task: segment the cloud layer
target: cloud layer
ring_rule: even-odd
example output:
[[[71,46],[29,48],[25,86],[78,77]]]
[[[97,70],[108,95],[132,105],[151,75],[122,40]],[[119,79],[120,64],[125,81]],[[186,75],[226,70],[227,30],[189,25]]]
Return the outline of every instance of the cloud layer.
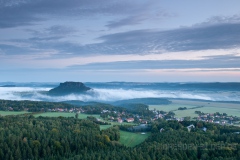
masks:
[[[3,0],[0,4],[0,28],[5,28],[30,25],[35,25],[42,21],[46,21],[50,18],[47,17],[60,18],[67,18],[71,17],[74,19],[81,19],[88,18],[92,16],[111,15],[126,15],[129,13],[138,13],[143,10],[146,5],[143,1],[135,1],[137,0],[129,1],[125,0],[121,1],[113,0],[107,0],[103,2],[96,0],[84,1],[86,0],[67,0],[69,1],[61,0],[56,1],[54,0],[33,0],[35,1],[27,0],[11,0],[7,1]]]
[[[227,2],[220,2],[216,0],[193,3],[189,1],[180,2],[174,0],[175,6],[166,1],[152,0],[151,1],[139,0],[107,0],[103,1],[95,0],[57,0],[0,0],[0,64],[1,70],[5,77],[12,77],[9,72],[22,70],[22,73],[26,73],[30,70],[45,72],[52,76],[53,71],[61,72],[65,75],[65,72],[74,73],[70,77],[74,76],[76,70],[87,71],[94,70],[98,72],[109,70],[115,71],[138,70],[138,73],[143,70],[175,69],[198,69],[200,70],[211,69],[215,71],[220,70],[229,70],[234,71],[237,75],[239,67],[240,27],[240,18],[238,6],[239,2],[235,1],[231,3]]]

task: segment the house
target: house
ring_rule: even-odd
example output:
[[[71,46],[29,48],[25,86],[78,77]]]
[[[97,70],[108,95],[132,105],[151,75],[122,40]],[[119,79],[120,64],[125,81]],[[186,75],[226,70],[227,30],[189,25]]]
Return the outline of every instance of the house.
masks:
[[[177,121],[183,121],[185,119],[183,118],[176,118]]]
[[[61,108],[57,108],[57,109],[59,112],[63,112],[65,110]]]
[[[108,110],[104,110],[100,113],[104,113],[108,112]]]
[[[208,130],[206,129],[208,128],[204,127],[201,129],[205,132]]]
[[[116,119],[118,120],[118,123],[122,123],[124,121],[120,118]]]
[[[108,119],[113,120],[114,120],[114,116],[113,118],[112,116]]]
[[[142,125],[143,124],[147,124],[148,123],[147,120],[141,120]]]
[[[213,120],[209,120],[210,123],[213,123]]]
[[[134,121],[134,118],[128,118],[125,120],[129,123]]]
[[[192,123],[191,125],[187,126],[188,131],[190,132],[192,128],[196,128],[195,127]]]

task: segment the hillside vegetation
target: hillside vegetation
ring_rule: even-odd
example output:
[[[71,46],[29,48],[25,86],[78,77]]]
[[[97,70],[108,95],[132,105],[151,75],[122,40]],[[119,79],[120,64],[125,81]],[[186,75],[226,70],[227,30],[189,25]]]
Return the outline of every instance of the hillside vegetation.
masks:
[[[134,159],[138,160],[153,159],[177,159],[181,160],[190,159],[234,159],[236,160],[240,158],[240,140],[239,127],[229,126],[222,126],[214,124],[209,124],[201,122],[191,122],[184,121],[180,123],[176,121],[164,121],[160,120],[155,122],[151,125],[151,134],[146,140],[132,136],[136,133],[129,133],[132,137],[144,142],[134,147],[127,147],[121,143],[130,143],[130,139],[124,139],[124,135],[120,133],[119,128],[116,126],[101,131],[99,125],[90,120],[82,120],[71,117],[69,118],[60,117],[56,118],[40,117],[36,118],[32,115],[26,116],[10,116],[0,117],[0,159],[93,159]],[[197,126],[190,131],[185,127],[191,124]],[[206,132],[201,129],[204,127],[208,128]],[[159,130],[163,128],[160,133]]]

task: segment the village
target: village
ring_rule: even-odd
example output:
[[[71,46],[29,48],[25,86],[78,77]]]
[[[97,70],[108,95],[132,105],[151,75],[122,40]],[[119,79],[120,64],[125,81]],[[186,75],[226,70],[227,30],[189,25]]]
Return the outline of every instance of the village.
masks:
[[[214,113],[204,113],[200,111],[195,111],[196,114],[198,114],[198,117],[193,118],[199,121],[202,121],[211,123],[222,124],[222,125],[227,124],[231,125],[235,124],[240,121],[240,118],[235,116],[229,116],[225,113],[222,114],[218,112]]]
[[[180,122],[183,121],[188,121],[193,120],[206,122],[218,124],[223,125],[231,125],[238,124],[240,120],[240,118],[235,116],[229,116],[225,113],[222,113],[222,114],[218,112],[214,113],[204,113],[200,111],[195,111],[195,114],[197,114],[197,116],[192,118],[188,116],[186,117],[175,117],[175,113],[172,111],[167,112],[163,111],[155,110],[150,110],[151,114],[147,115],[143,115],[135,114],[130,111],[125,111],[111,110],[103,109],[98,113],[92,113],[95,114],[100,114],[101,119],[100,117],[96,120],[101,121],[103,120],[109,122],[116,122],[121,123],[125,122],[128,123],[145,124],[149,124],[153,121],[155,121],[158,119],[163,119],[168,121],[171,120],[175,120]],[[63,108],[47,109],[47,112],[66,112],[80,114],[88,114],[92,115],[89,113],[89,109],[85,109],[85,107],[76,107],[74,108]]]

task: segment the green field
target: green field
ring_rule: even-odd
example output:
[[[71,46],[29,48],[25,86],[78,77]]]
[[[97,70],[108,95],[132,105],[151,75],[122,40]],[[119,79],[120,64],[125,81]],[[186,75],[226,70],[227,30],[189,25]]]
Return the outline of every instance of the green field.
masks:
[[[111,122],[102,120],[103,122],[107,122],[112,124],[110,125],[100,125],[100,129],[103,130],[113,126],[114,125],[138,125],[136,123],[132,123],[124,122],[121,123],[117,122]]]
[[[113,126],[111,125],[100,125],[100,130],[104,130],[109,128]]]
[[[182,110],[174,111],[175,115],[175,117],[179,117],[178,118],[190,116],[191,118],[199,116],[193,112],[197,111],[195,110],[200,110],[198,109],[191,109],[187,110]]]
[[[149,105],[149,109],[152,110],[157,109],[155,110],[165,111],[169,112],[170,111],[178,110],[179,107],[183,107],[190,108],[197,107],[194,105],[180,104],[174,103],[172,103],[168,105]]]
[[[29,112],[21,111],[17,112],[19,111],[0,111],[0,115],[2,116],[13,115],[19,115],[27,113],[31,113]]]
[[[237,116],[240,117],[240,104],[232,103],[214,102],[199,101],[187,100],[173,100],[171,101],[175,104],[184,105],[192,105],[196,107],[199,106],[203,106],[200,108],[196,108],[188,110],[176,111],[175,112],[176,115],[179,116],[183,117],[184,116],[191,116],[193,119],[194,115],[194,111],[200,111],[206,113],[213,113],[217,112],[222,113],[226,113],[229,115]]]
[[[141,143],[147,138],[149,137],[151,133],[146,132],[146,134],[136,133],[128,132],[124,131],[120,131],[120,143],[126,145],[124,146],[133,147]]]
[[[222,113],[226,113],[229,115],[237,116],[240,117],[240,104],[230,103],[217,102],[213,102],[190,100],[179,100],[171,99],[172,103],[168,105],[149,105],[149,107],[152,111],[155,107],[156,110],[170,111],[174,111],[176,117],[184,117],[189,116],[192,118],[197,116],[198,115],[193,112],[197,111],[200,111],[206,113],[213,113],[217,112]],[[185,107],[188,109],[186,110],[176,110],[180,107]],[[202,107],[200,108],[193,108],[195,107]]]
[[[208,107],[202,107],[204,108],[195,109],[201,111],[205,113],[213,113],[217,112],[222,113],[227,113],[230,117],[231,115],[234,116],[240,117],[240,109],[228,108],[224,108]]]
[[[103,128],[103,130],[113,126],[114,125],[138,125],[135,123],[131,123],[125,122],[121,123],[117,122],[111,122],[102,120],[105,122],[111,123],[111,125],[100,125],[100,129],[102,130]]]

